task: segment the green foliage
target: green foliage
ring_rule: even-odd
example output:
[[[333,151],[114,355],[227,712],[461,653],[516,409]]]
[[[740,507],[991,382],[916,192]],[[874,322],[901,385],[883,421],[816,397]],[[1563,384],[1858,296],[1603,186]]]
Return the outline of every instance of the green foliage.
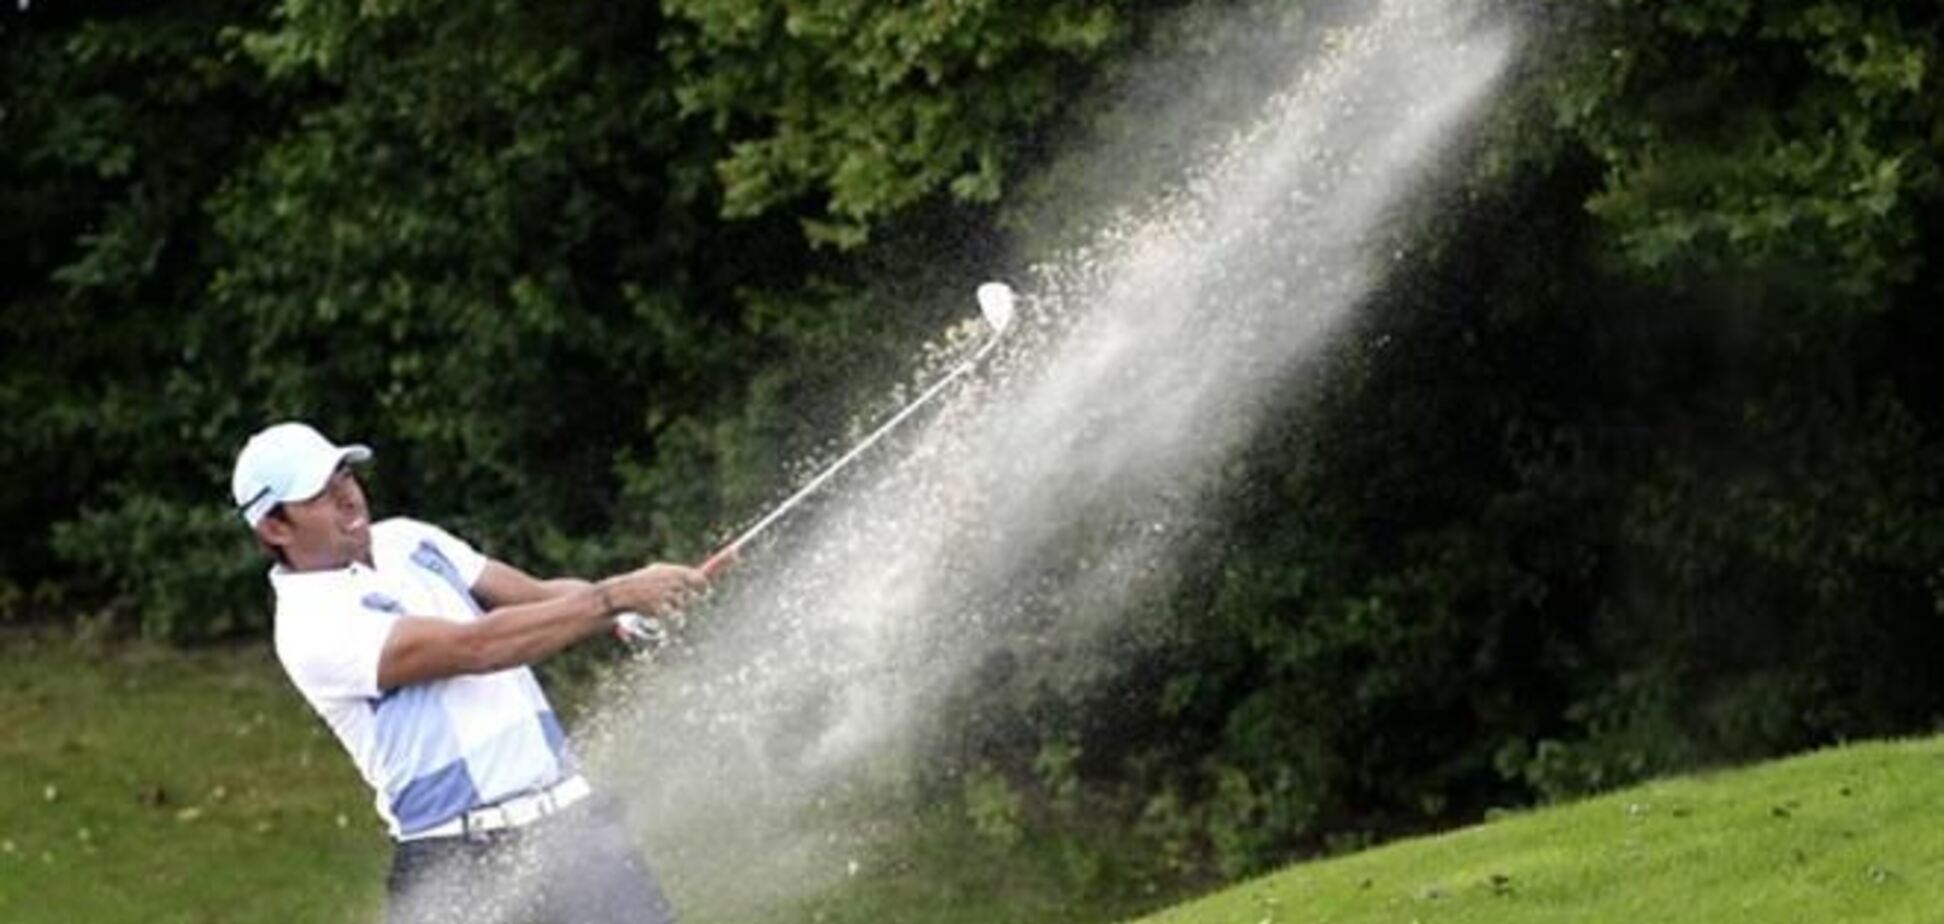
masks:
[[[681,100],[722,62],[686,51],[702,34],[652,8],[294,0],[273,7],[216,3],[61,21],[8,37],[10,129],[31,143],[8,148],[6,248],[32,286],[10,304],[9,361],[1,394],[11,436],[0,449],[19,476],[0,497],[11,518],[66,525],[57,544],[35,535],[0,551],[20,574],[74,573],[100,593],[137,600],[147,632],[185,639],[259,623],[259,596],[222,579],[195,605],[166,585],[206,564],[155,543],[170,532],[205,537],[234,449],[253,428],[292,416],[379,447],[375,503],[445,521],[496,553],[539,569],[598,570],[647,556],[695,553],[724,516],[769,498],[783,474],[776,462],[815,450],[810,424],[842,419],[833,399],[902,346],[882,304],[858,296],[853,265],[817,266],[783,200],[742,204],[727,224],[715,165],[749,137],[739,123],[713,125]],[[975,23],[935,22],[914,10],[874,12],[877,69],[959,67],[968,54],[1005,67],[1014,48],[1042,62],[1021,66],[1044,81],[1106,39],[1108,18],[1074,11],[986,11]],[[848,113],[975,109],[995,132],[966,157],[996,165],[1004,135],[1051,112],[1045,91],[1007,103],[974,86],[914,79],[849,83]],[[926,147],[868,169],[906,204],[964,171],[934,168]],[[933,143],[969,153],[975,125],[953,122]],[[1004,42],[962,27],[990,20],[1036,31]],[[777,31],[764,47],[738,38],[736,54],[777,55],[798,38]],[[850,212],[852,225],[889,220],[893,205]],[[148,567],[113,565],[162,552]],[[839,41],[831,22],[812,41]]]
[[[1556,121],[1605,164],[1606,178],[1587,206],[1615,235],[1618,258],[1657,279],[1690,286],[1729,272],[1755,270],[1815,276],[1821,294],[1808,307],[1880,311],[1882,294],[1917,277],[1925,258],[1922,225],[1944,179],[1939,170],[1939,13],[1933,3],[1848,3],[1841,0],[1715,0],[1671,5],[1644,0],[1606,0],[1595,24],[1571,40],[1579,44],[1550,93]]]
[[[112,507],[84,512],[78,519],[55,525],[52,540],[56,552],[119,587],[140,588],[140,594],[122,596],[110,601],[110,617],[133,625],[145,636],[162,640],[261,632],[269,629],[269,607],[212,606],[210,602],[268,598],[263,576],[270,563],[267,555],[256,553],[251,539],[228,510],[212,504],[173,504],[148,494],[131,494]]]
[[[1053,811],[1067,813],[1077,810],[1081,787],[1078,766],[1082,753],[1081,747],[1069,737],[1044,743],[1032,762],[1037,781],[1045,793],[1050,807]]]
[[[336,422],[380,446],[410,446],[405,468],[425,471],[395,491],[396,499],[490,523],[482,538],[517,554],[532,551],[517,536],[601,526],[614,483],[609,468],[616,453],[652,445],[645,423],[684,389],[670,369],[706,364],[721,352],[709,310],[681,310],[687,296],[663,252],[670,246],[642,220],[660,208],[680,208],[657,165],[672,154],[656,127],[669,115],[667,95],[652,91],[653,71],[603,69],[578,39],[594,26],[582,11],[524,12],[505,6],[415,4],[355,17],[329,4],[297,6],[276,31],[241,36],[268,71],[287,81],[322,80],[337,90],[211,201],[216,228],[240,259],[210,279],[211,300],[251,332],[249,385],[264,409]],[[652,21],[637,17],[602,22],[617,38],[652,35]]]
[[[201,546],[158,539],[123,544],[116,529],[92,531],[105,545],[89,555],[55,559],[48,526],[75,518],[83,506],[101,512],[146,495],[132,519],[166,533],[166,509],[180,509],[183,498],[220,497],[220,462],[180,453],[226,432],[239,401],[221,382],[234,357],[223,349],[219,320],[192,310],[219,246],[201,214],[204,199],[248,151],[253,131],[280,124],[282,108],[262,95],[259,81],[228,59],[214,36],[221,23],[250,20],[253,3],[202,2],[143,9],[121,17],[65,18],[55,11],[24,13],[25,26],[0,31],[0,67],[6,70],[0,115],[9,142],[0,148],[0,262],[9,281],[0,370],[0,461],[11,475],[0,492],[0,515],[22,527],[0,546],[0,568],[30,584],[51,581],[91,584],[106,576],[91,564],[112,560],[127,591],[174,570],[179,553],[205,564]],[[235,610],[239,599],[222,597],[230,569],[203,575],[204,594],[185,591],[194,576],[167,577],[162,606],[139,609],[184,630],[212,611]]]
[[[1021,797],[1001,774],[989,766],[983,766],[966,775],[963,795],[967,819],[976,833],[998,844],[1009,846],[1018,843],[1023,834],[1021,825],[1023,806]]]
[[[731,147],[716,166],[723,184],[725,215],[742,218],[806,200],[802,227],[815,241],[851,248],[866,241],[870,225],[943,189],[958,200],[983,203],[997,200],[1017,151],[1016,139],[1058,108],[1066,85],[1120,35],[1122,16],[1110,0],[1011,3],[993,0],[947,3],[857,3],[852,0],[821,0],[784,6],[733,0],[669,0],[664,6],[674,23],[661,47],[681,74],[676,91],[685,115],[706,121]]]

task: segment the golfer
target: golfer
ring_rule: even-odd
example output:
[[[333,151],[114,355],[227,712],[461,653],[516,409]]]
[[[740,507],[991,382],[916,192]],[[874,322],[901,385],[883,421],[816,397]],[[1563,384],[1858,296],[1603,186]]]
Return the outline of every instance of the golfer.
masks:
[[[595,582],[566,578],[541,580],[485,555],[436,526],[400,517],[371,523],[365,497],[351,467],[372,457],[365,445],[335,445],[311,426],[291,421],[255,433],[236,458],[232,483],[235,507],[276,562],[268,574],[276,599],[273,647],[294,685],[331,728],[376,794],[376,808],[396,843],[388,884],[390,923],[399,924],[533,920],[570,924],[662,924],[675,918],[654,874],[625,831],[616,801],[591,789],[545,696],[527,665],[605,630],[619,611],[668,612],[706,586],[700,571],[660,563]]]

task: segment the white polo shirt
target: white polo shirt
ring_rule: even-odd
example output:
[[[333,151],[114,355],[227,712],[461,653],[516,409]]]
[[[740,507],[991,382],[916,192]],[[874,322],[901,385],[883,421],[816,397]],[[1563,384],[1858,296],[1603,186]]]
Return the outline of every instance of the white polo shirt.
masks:
[[[291,572],[278,565],[269,574],[276,596],[274,647],[293,684],[333,730],[375,792],[376,808],[395,838],[439,825],[469,810],[552,785],[574,772],[574,761],[556,717],[529,668],[520,667],[483,675],[468,675],[380,691],[377,686],[378,659],[394,622],[404,615],[470,622],[482,612],[471,590],[488,561],[470,546],[433,525],[396,517],[371,526],[373,563],[329,571]]]

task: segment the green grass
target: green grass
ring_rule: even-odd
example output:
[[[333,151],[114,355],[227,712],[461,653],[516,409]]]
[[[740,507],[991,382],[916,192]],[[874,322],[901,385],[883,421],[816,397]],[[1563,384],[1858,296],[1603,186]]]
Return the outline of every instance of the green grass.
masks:
[[[90,648],[66,639],[0,633],[0,921],[16,924],[92,922],[335,922],[369,920],[381,896],[384,842],[365,790],[336,743],[286,683],[266,646],[185,654],[140,647]]]
[[[90,646],[60,635],[0,631],[0,924],[204,922],[302,922],[362,924],[378,919],[389,849],[362,783],[336,741],[287,683],[266,644],[188,653],[144,646]],[[857,808],[829,821],[874,832],[856,852],[857,875],[780,891],[796,897],[780,906],[715,895],[687,877],[667,883],[690,924],[921,922],[925,924],[1062,924],[1112,920],[1159,903],[1123,881],[1105,855],[1052,842],[1005,845],[972,834],[951,805],[888,819]],[[571,718],[585,690],[568,681],[555,698]],[[712,871],[726,889],[747,891],[733,869]]]
[[[133,646],[106,647],[0,632],[0,921],[8,924],[154,922],[369,922],[380,906],[388,850],[361,784],[337,744],[291,690],[264,646],[184,653]],[[1741,770],[1666,781],[1563,807],[1515,814],[1478,827],[1290,868],[1141,920],[1146,924],[1292,924],[1296,922],[1572,922],[1622,924],[1670,921],[1886,924],[1944,919],[1944,738],[1859,745]],[[908,922],[912,924],[1070,924],[1126,919],[1165,900],[1143,877],[1137,842],[1105,832],[1001,844],[968,831],[960,807],[941,803],[914,817],[864,820],[873,831],[854,874],[826,883],[780,908],[727,914],[698,893],[686,909],[692,924]]]
[[[1747,769],[1656,783],[1576,804],[1523,814],[1442,836],[1419,839],[1332,860],[1299,865],[1142,920],[1144,924],[1358,924],[1362,922],[1648,924],[1652,922],[1833,922],[1882,924],[1944,921],[1944,738],[1850,746]]]

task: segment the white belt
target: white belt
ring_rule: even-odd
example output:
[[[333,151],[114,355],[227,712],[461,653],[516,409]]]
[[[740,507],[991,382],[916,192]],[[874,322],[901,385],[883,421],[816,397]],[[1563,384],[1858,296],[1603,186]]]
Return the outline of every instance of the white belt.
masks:
[[[401,836],[399,841],[458,836],[521,827],[563,810],[590,795],[591,788],[584,776],[574,775],[545,790],[510,798],[495,804],[471,810],[440,825]]]

